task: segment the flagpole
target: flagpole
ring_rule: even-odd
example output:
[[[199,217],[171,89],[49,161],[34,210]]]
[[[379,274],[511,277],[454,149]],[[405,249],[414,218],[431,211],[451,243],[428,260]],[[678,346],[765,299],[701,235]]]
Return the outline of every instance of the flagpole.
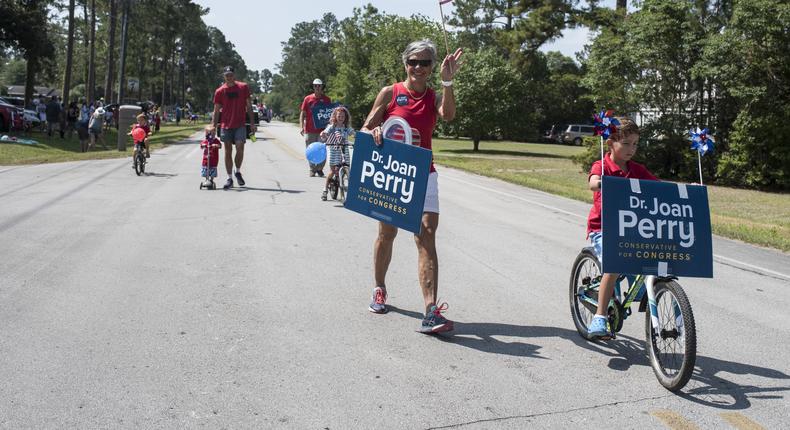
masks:
[[[702,169],[701,164],[701,155],[699,151],[697,151],[698,155],[698,164],[700,181],[700,185],[703,185]]]
[[[443,3],[441,0],[439,1],[440,13],[442,22],[442,26],[445,44],[446,50],[446,55],[449,55],[449,46],[448,42],[446,29],[445,24],[445,18],[443,12]]]

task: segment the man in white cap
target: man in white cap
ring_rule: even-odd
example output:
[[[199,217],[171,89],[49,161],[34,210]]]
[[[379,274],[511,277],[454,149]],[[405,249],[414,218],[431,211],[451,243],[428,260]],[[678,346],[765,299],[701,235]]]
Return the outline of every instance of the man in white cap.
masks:
[[[331,100],[324,93],[324,86],[322,80],[316,78],[313,82],[313,87],[314,93],[306,96],[301,104],[299,121],[301,129],[300,133],[305,137],[305,144],[307,147],[311,143],[319,141],[320,134],[323,130],[316,127],[313,121],[312,108],[317,104],[330,104]],[[310,176],[313,177],[317,174],[321,177],[324,177],[323,169],[326,161],[319,164],[309,163],[310,169]]]
[[[223,189],[233,188],[233,165],[235,160],[236,171],[235,176],[239,186],[244,186],[245,182],[240,171],[243,160],[244,150],[247,134],[245,121],[248,117],[252,133],[256,133],[256,124],[253,120],[254,116],[251,103],[251,93],[246,83],[235,80],[234,67],[228,66],[223,69],[224,82],[214,93],[213,127],[217,128],[221,110],[221,122],[222,132],[221,139],[225,144],[225,165],[228,177]],[[233,155],[233,148],[235,144],[236,150],[235,159]]]

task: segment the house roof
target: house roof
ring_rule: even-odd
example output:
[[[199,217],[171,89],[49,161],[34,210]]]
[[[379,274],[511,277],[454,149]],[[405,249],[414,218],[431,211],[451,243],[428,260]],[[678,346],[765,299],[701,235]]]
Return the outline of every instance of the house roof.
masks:
[[[61,92],[59,90],[47,87],[41,86],[34,86],[33,96],[46,97],[61,96]],[[8,87],[8,95],[13,96],[24,97],[25,89],[25,85],[13,85]]]

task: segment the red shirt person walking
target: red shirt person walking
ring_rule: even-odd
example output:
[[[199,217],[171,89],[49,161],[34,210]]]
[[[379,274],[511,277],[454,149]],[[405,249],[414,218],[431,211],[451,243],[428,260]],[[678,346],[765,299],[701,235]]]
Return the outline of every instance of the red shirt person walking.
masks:
[[[330,104],[331,100],[324,93],[324,87],[323,82],[319,79],[315,79],[313,82],[314,93],[305,97],[300,108],[300,117],[299,121],[301,129],[300,133],[305,137],[305,144],[307,147],[311,143],[319,141],[320,133],[324,130],[319,128],[314,124],[312,110],[315,105],[320,104]],[[322,177],[324,176],[323,169],[326,161],[318,164],[309,163],[311,178],[317,174]]]
[[[235,176],[240,186],[244,186],[245,182],[240,171],[243,160],[245,143],[247,134],[245,119],[249,119],[252,133],[256,132],[258,126],[254,122],[250,90],[246,83],[240,81],[236,81],[233,67],[227,65],[223,72],[225,83],[216,90],[214,96],[213,125],[216,129],[221,114],[221,139],[225,144],[225,165],[228,178],[223,188],[228,189],[233,187],[233,165],[235,160],[236,171]],[[236,148],[236,155],[234,160],[233,153],[234,144]]]

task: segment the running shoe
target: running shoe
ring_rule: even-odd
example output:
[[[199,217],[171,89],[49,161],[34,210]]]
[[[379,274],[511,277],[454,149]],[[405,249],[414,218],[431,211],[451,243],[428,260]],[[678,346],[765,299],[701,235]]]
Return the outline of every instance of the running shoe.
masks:
[[[233,182],[232,178],[228,178],[226,182],[223,187],[223,189],[229,189],[233,187]]]
[[[322,193],[321,200],[323,201],[327,201],[327,190],[324,190]]]
[[[603,316],[596,315],[591,322],[590,326],[588,328],[589,335],[597,338],[606,337],[610,335],[607,329],[607,318]]]
[[[311,177],[315,177],[316,176],[316,172],[312,170],[309,172],[309,176]]]
[[[436,305],[432,305],[422,322],[419,332],[427,334],[431,334],[452,331],[454,328],[453,321],[447,319],[441,314],[448,309],[447,303],[444,303],[438,307]]]
[[[369,312],[380,314],[387,313],[388,310],[386,306],[386,291],[380,287],[376,287],[373,291],[372,301],[369,306]]]
[[[240,187],[241,186],[245,186],[246,183],[243,178],[240,172],[236,171],[235,176]]]
[[[319,177],[323,178],[325,176],[323,171],[321,170],[319,170],[316,172]]]

